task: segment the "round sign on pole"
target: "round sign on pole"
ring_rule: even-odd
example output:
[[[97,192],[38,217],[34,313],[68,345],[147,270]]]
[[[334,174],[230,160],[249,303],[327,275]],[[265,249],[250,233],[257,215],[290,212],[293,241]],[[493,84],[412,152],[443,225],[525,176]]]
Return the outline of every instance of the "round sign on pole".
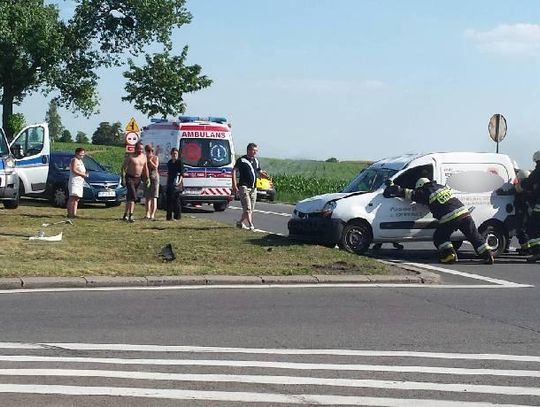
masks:
[[[498,143],[504,139],[506,135],[507,131],[507,124],[506,120],[502,114],[494,114],[491,118],[488,125],[488,131],[490,136],[492,140]]]

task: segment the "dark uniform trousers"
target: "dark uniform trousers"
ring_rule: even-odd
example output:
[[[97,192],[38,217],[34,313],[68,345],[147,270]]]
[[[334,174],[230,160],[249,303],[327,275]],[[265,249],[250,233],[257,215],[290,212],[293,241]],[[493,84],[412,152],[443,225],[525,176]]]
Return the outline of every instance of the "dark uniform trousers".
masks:
[[[537,204],[528,220],[526,229],[529,237],[528,245],[529,247],[529,251],[534,255],[540,254],[540,205]]]
[[[166,193],[166,219],[171,220],[174,216],[174,219],[181,219],[181,210],[180,193],[174,188],[167,188]]]
[[[480,255],[484,254],[489,248],[484,238],[479,233],[471,216],[467,214],[464,216],[438,225],[434,233],[434,243],[438,250],[444,253],[454,251],[450,238],[451,235],[454,231],[459,230],[464,234],[466,238],[473,246],[477,254]]]

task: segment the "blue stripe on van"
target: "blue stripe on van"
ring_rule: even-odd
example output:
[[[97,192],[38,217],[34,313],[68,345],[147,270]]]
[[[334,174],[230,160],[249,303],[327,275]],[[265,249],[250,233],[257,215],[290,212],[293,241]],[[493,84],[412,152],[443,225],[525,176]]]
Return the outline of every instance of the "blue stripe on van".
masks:
[[[20,167],[41,166],[48,166],[48,162],[49,160],[47,159],[46,163],[43,163],[43,157],[47,157],[45,156],[40,156],[27,160],[17,160],[16,163],[16,167]]]

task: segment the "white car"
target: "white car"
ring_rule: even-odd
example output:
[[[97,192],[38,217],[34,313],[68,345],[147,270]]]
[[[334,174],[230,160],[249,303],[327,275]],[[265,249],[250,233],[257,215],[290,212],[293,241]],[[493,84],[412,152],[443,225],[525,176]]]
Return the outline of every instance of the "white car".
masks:
[[[383,198],[385,183],[388,179],[405,188],[413,189],[418,178],[425,177],[452,188],[456,196],[469,210],[481,234],[485,236],[495,255],[499,255],[506,250],[508,243],[514,232],[514,218],[513,195],[504,191],[509,190],[516,176],[513,162],[507,155],[487,153],[452,152],[407,155],[380,160],[359,173],[342,192],[317,196],[298,202],[288,224],[289,234],[292,238],[315,241],[327,245],[339,244],[343,249],[360,254],[365,252],[372,243],[426,241],[432,241],[437,222],[432,216],[427,206],[399,198]],[[465,238],[459,231],[451,236],[457,248]]]

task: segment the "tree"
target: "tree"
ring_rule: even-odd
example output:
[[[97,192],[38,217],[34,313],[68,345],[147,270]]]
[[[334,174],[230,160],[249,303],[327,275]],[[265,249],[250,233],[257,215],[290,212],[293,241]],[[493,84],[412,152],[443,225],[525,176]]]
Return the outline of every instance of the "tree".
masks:
[[[210,86],[212,82],[207,76],[200,76],[202,68],[198,65],[186,66],[185,61],[189,47],[185,46],[180,56],[170,56],[168,52],[159,53],[152,56],[146,56],[146,66],[138,67],[129,59],[129,71],[124,73],[124,77],[128,80],[125,86],[127,95],[122,100],[133,102],[136,109],[150,116],[159,115],[165,119],[168,115],[174,115],[185,112],[186,105],[183,100],[183,94],[193,92]]]
[[[20,132],[26,125],[25,116],[21,113],[15,113],[10,116],[8,120],[8,132],[9,134],[14,135]],[[10,139],[11,141],[11,136]]]
[[[53,91],[58,94],[55,98],[59,105],[82,113],[86,116],[96,112],[98,104],[97,85],[97,68],[122,66],[122,56],[125,52],[135,56],[143,54],[148,45],[157,42],[163,45],[165,49],[172,49],[171,39],[172,29],[191,22],[191,14],[184,8],[185,0],[73,0],[76,6],[72,18],[68,21],[60,20],[58,5],[44,0],[30,0],[20,1],[0,0],[0,92],[2,107],[2,123],[5,128],[12,113],[14,104],[18,104],[27,96],[37,91],[47,94]]]
[[[338,159],[334,157],[331,157],[327,159],[324,161],[331,163],[329,162],[333,163],[337,163],[338,161]]]
[[[101,122],[97,130],[93,133],[92,140],[92,144],[109,145],[124,146],[124,137],[122,129],[122,126],[120,122],[116,122],[112,125],[108,122]]]
[[[68,129],[64,129],[62,133],[62,135],[58,141],[62,142],[69,143],[73,142],[72,135],[71,137],[71,133]]]
[[[85,133],[81,131],[78,131],[76,135],[75,142],[81,144],[88,144],[90,141]]]
[[[50,101],[48,110],[46,113],[45,120],[48,124],[49,129],[49,133],[52,140],[58,141],[62,137],[62,133],[64,129],[60,116],[58,112],[58,105],[55,99]]]

